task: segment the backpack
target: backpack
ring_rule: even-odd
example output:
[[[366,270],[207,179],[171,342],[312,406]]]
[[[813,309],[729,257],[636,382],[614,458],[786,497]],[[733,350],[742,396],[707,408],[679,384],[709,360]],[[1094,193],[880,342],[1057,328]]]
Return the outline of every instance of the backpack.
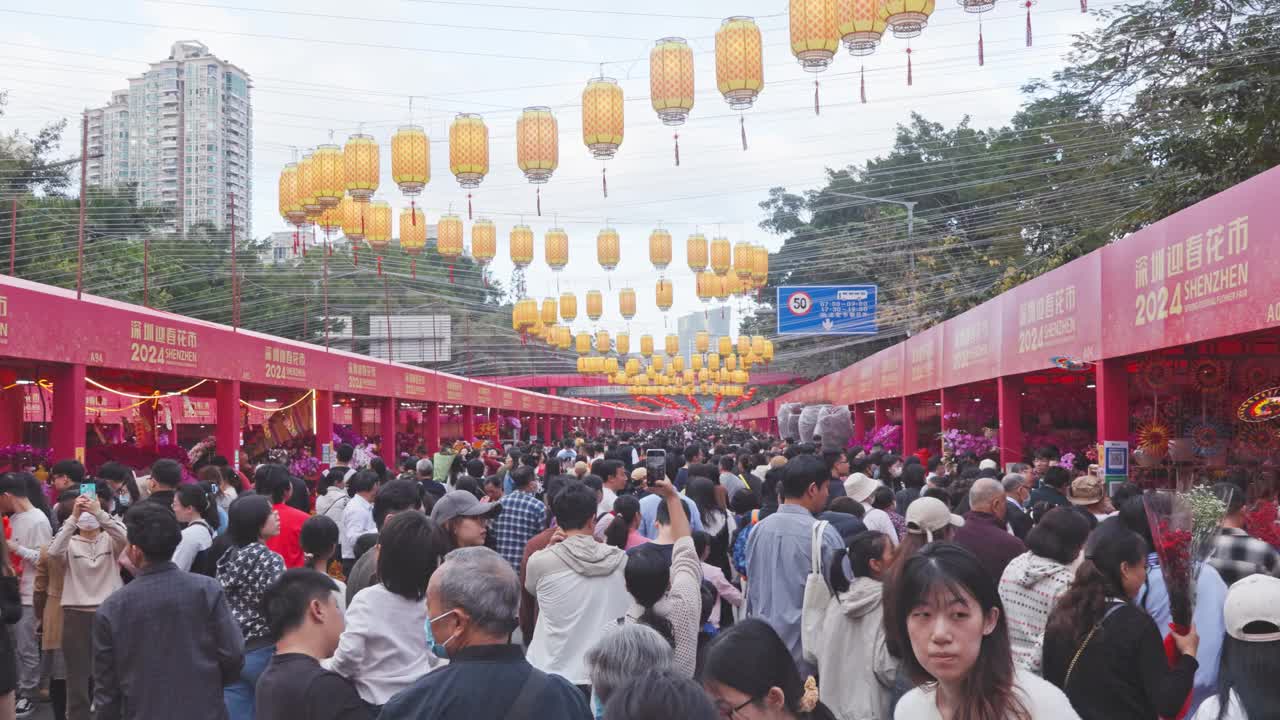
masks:
[[[738,529],[732,544],[732,564],[735,571],[742,575],[746,575],[746,553],[750,532],[759,521],[759,510],[754,510],[744,517],[741,525]]]
[[[216,561],[221,553],[221,549],[215,550],[217,537],[215,531],[206,523],[202,520],[196,520],[192,524],[197,524],[203,527],[209,532],[214,543],[210,547],[198,552],[193,559],[190,572],[211,577],[216,577]]]

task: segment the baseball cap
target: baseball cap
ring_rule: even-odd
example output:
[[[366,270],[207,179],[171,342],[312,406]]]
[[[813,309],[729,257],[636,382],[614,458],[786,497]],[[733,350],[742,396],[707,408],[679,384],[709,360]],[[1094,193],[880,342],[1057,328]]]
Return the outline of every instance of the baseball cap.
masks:
[[[995,460],[989,458],[985,458],[979,464],[979,470],[998,470],[999,466]]]
[[[461,490],[455,490],[447,493],[436,502],[431,512],[431,519],[440,524],[445,523],[457,517],[493,517],[500,513],[502,509],[500,503],[482,502],[469,492]]]
[[[631,479],[637,482],[645,482],[647,479],[647,468],[643,467],[637,467],[632,470]]]
[[[869,498],[879,485],[879,482],[874,479],[869,477],[862,473],[854,473],[845,480],[844,485],[847,495],[855,500],[859,502],[864,502]]]
[[[908,505],[905,517],[908,533],[925,535],[928,542],[933,542],[933,534],[948,526],[962,527],[966,524],[963,517],[951,513],[949,509],[942,501],[932,497],[919,497]]]
[[[1280,603],[1276,603],[1280,595],[1280,579],[1262,574],[1254,574],[1240,580],[1233,584],[1228,591],[1224,607],[1224,616],[1227,634],[1237,640],[1248,642],[1268,642],[1280,640]],[[1247,626],[1254,623],[1265,624],[1270,631],[1246,631]]]
[[[1104,499],[1105,491],[1102,479],[1089,475],[1083,475],[1073,480],[1069,488],[1068,499],[1073,505],[1091,505]]]

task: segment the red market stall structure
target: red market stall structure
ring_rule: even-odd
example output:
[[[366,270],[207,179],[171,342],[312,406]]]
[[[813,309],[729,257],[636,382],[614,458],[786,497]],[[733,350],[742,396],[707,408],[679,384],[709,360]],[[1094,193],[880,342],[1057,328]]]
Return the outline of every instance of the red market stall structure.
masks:
[[[103,431],[119,425],[130,437],[177,446],[212,432],[219,448],[241,448],[244,428],[259,425],[264,433],[298,434],[301,428],[314,432],[316,457],[329,458],[332,447],[331,425],[346,424],[359,429],[379,427],[383,457],[396,458],[397,440],[420,440],[432,453],[446,439],[479,438],[478,428],[494,431],[500,416],[519,417],[526,434],[549,440],[567,437],[574,429],[624,431],[660,426],[667,420],[660,414],[540,394],[179,316],[13,278],[0,278],[0,411],[0,445],[46,440],[54,458],[85,458],[86,447],[110,441]],[[410,437],[392,430],[411,427]]]
[[[857,363],[734,416],[739,423],[776,433],[776,414],[785,402],[850,405],[856,439],[890,424],[899,426],[901,448],[937,447],[942,434],[956,427],[977,435],[986,426],[1004,463],[1025,460],[1033,449],[1049,444],[1078,453],[1108,442],[1129,444],[1138,465],[1159,472],[1270,465],[1280,448],[1273,414],[1280,409],[1280,194],[1280,168],[1276,168],[1043,275]]]

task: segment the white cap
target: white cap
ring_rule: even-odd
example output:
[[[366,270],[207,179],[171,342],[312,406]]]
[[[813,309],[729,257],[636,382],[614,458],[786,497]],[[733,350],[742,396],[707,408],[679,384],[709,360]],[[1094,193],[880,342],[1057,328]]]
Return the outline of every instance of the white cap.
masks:
[[[1224,616],[1227,634],[1238,640],[1248,642],[1268,642],[1280,640],[1280,579],[1262,574],[1254,574],[1238,581],[1231,586],[1227,594],[1224,609]],[[1262,633],[1247,633],[1244,627],[1255,622],[1267,623],[1278,629],[1274,632]]]
[[[963,517],[951,513],[949,508],[942,501],[932,497],[924,496],[912,501],[908,506],[905,518],[908,533],[925,535],[928,542],[933,542],[933,534],[948,526],[962,527],[966,524]]]
[[[844,485],[847,495],[858,502],[864,502],[872,495],[879,485],[879,482],[874,479],[869,477],[862,473],[854,473],[845,480]]]
[[[982,460],[979,464],[979,470],[998,470],[999,468],[998,463],[992,459],[988,458]]]

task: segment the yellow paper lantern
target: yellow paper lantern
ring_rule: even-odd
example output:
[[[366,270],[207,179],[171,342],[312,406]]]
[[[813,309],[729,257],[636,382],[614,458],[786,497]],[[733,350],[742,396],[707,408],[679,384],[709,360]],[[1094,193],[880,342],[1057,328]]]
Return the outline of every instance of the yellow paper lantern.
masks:
[[[767,249],[762,246],[756,246],[753,253],[752,272],[751,274],[753,283],[756,287],[764,287],[767,283],[769,271],[769,253]]]
[[[319,183],[318,172],[312,153],[306,153],[298,163],[298,192],[299,202],[307,218],[317,218],[324,209],[317,199],[316,194]]]
[[[872,54],[880,42],[886,26],[886,19],[880,15],[880,0],[837,0],[837,18],[839,25],[838,30],[845,45],[852,56],[864,56]]]
[[[882,0],[879,11],[879,16],[891,30],[896,39],[909,39],[919,36],[927,25],[928,20],[935,8],[935,0]]]
[[[539,321],[537,303],[532,299],[526,298],[517,301],[513,311],[513,324],[517,331],[525,332]]]
[[[654,371],[655,374],[663,371],[665,366],[665,359],[660,355],[655,355],[651,360],[651,364],[650,369]]]
[[[724,364],[726,370],[733,371],[738,369],[738,359],[737,355],[731,354],[724,358]]]
[[[696,371],[696,376],[699,383],[705,383],[709,380],[710,376],[710,371],[705,367],[701,368]]]
[[[540,319],[534,321],[534,323],[527,331],[528,335],[535,338],[540,338],[545,334],[546,330],[545,326],[541,323]]]
[[[705,366],[703,355],[695,354],[690,357],[690,366],[692,370],[697,371],[703,370]]]
[[[659,228],[652,231],[649,238],[649,259],[657,271],[665,270],[672,260],[672,240],[671,235],[667,230]]]
[[[532,229],[528,226],[521,224],[513,227],[509,234],[510,242],[510,259],[517,269],[523,269],[532,263],[534,250],[533,245],[534,241]]]
[[[603,358],[603,373],[605,374],[612,375],[618,372],[618,359],[614,357]]]
[[[297,226],[302,225],[306,219],[306,213],[301,204],[298,192],[298,163],[288,163],[282,168],[279,179],[279,210],[282,217],[290,224]]]
[[[685,122],[695,100],[694,60],[691,48],[683,38],[667,37],[657,41],[650,54],[650,81],[651,103],[664,125],[677,126]]]
[[[576,295],[567,292],[561,294],[559,301],[559,307],[561,318],[565,321],[571,323],[577,318],[577,302]]]
[[[673,305],[673,284],[671,280],[667,279],[659,279],[656,284],[655,290],[656,302],[658,308],[662,311],[668,311]]]
[[[591,349],[592,339],[589,333],[583,332],[579,332],[575,337],[575,350],[580,355],[586,355],[590,353]]]
[[[561,228],[550,228],[544,236],[545,246],[545,258],[548,265],[553,271],[558,272],[568,264],[569,241],[566,231]]]
[[[605,160],[614,157],[623,140],[624,122],[624,101],[622,89],[613,78],[600,77],[590,80],[582,94],[582,129],[584,142],[596,159]]]
[[[708,261],[708,245],[705,236],[699,233],[696,233],[689,236],[687,240],[687,260],[689,268],[695,273],[699,273],[707,269]]]
[[[722,356],[730,353],[732,349],[732,341],[730,337],[726,336],[722,336],[717,339],[717,352]]]
[[[537,184],[546,183],[558,166],[558,127],[557,122],[549,107],[541,106],[525,107],[517,122],[516,130],[517,142],[517,164],[530,183]]]
[[[598,353],[605,354],[610,352],[612,346],[609,334],[606,330],[600,330],[596,333],[595,348]]]
[[[718,300],[726,300],[729,296],[730,285],[728,281],[729,277],[720,277],[713,274],[709,281],[714,298]]]
[[[487,219],[477,219],[472,226],[471,236],[472,242],[471,248],[472,258],[482,267],[493,260],[497,253],[496,227],[493,222]]]
[[[754,354],[758,356],[763,355],[765,347],[765,337],[758,335],[750,336],[750,353]]]
[[[479,186],[489,170],[489,141],[487,127],[479,114],[462,113],[457,115],[451,124],[449,132],[450,156],[450,169],[463,189],[473,189]]]
[[[749,281],[754,268],[755,254],[754,246],[745,242],[739,242],[733,249],[733,272],[744,282]]]
[[[751,352],[751,337],[746,335],[739,335],[736,345],[737,355],[745,356]]]
[[[366,225],[366,235],[365,240],[374,251],[381,254],[389,243],[391,236],[391,210],[390,205],[382,200],[371,204]]]
[[[716,353],[708,353],[706,360],[706,368],[710,371],[715,372],[719,370],[720,366],[720,355]]]
[[[620,240],[618,232],[613,228],[607,227],[599,231],[597,238],[597,248],[598,262],[605,271],[612,271],[620,262]]]
[[[625,374],[630,377],[634,377],[640,373],[640,364],[638,360],[634,358],[626,360],[625,367]]]
[[[765,346],[764,353],[762,353],[762,357],[765,363],[771,363],[774,357],[774,343],[770,340],[765,340]]]
[[[654,351],[654,338],[650,335],[646,334],[641,336],[640,343],[641,353],[644,357],[648,358],[652,356]]]
[[[540,316],[542,322],[546,325],[551,326],[556,324],[558,317],[558,308],[556,298],[544,298],[541,305]]]
[[[737,16],[725,19],[717,31],[715,43],[717,87],[732,109],[743,110],[751,107],[763,86],[763,66],[761,31],[751,17]]]
[[[348,196],[344,196],[339,204],[338,209],[342,218],[342,232],[349,241],[356,242],[363,240],[366,232],[366,215],[367,203],[358,203]]]
[[[464,232],[463,223],[460,217],[454,214],[445,214],[440,219],[437,225],[437,251],[446,262],[452,264],[463,253],[463,240]]]
[[[603,300],[602,293],[598,290],[589,290],[586,295],[586,313],[589,319],[593,322],[599,320],[603,313]]]
[[[810,72],[821,72],[829,65],[839,45],[839,24],[837,13],[836,0],[790,0],[789,11],[791,50],[804,70]]]
[[[316,221],[317,225],[325,234],[327,239],[330,232],[340,230],[342,223],[342,213],[339,207],[335,206],[324,209]]]
[[[325,144],[317,147],[312,157],[315,184],[313,188],[313,194],[318,204],[325,209],[336,207],[345,193],[344,178],[344,156],[341,147],[331,144]]]
[[[762,362],[762,359],[759,354],[753,351],[746,356],[743,360],[744,369],[748,370],[753,366]]]
[[[619,356],[624,356],[628,354],[630,350],[629,339],[629,333],[625,332],[621,332],[616,335],[614,342],[616,351]]]
[[[399,218],[399,238],[401,249],[411,256],[417,256],[424,250],[427,240],[427,227],[423,212],[415,208],[406,208],[401,210]],[[352,202],[357,208],[365,205]]]
[[[619,305],[620,313],[625,320],[630,320],[635,316],[637,309],[637,298],[635,290],[630,288],[624,288],[619,291]]]
[[[379,185],[380,173],[380,163],[379,148],[373,137],[365,134],[355,134],[350,136],[343,150],[345,186],[347,193],[358,202],[369,202]]]
[[[414,197],[420,194],[430,180],[430,143],[423,127],[415,125],[399,127],[391,138],[391,152],[392,178],[405,196]]]
[[[667,355],[674,356],[679,354],[679,336],[674,334],[668,334],[665,339],[665,350]]]
[[[695,351],[700,354],[703,354],[709,351],[710,347],[710,336],[708,332],[704,331],[698,331],[695,336]]]
[[[724,237],[717,237],[712,239],[710,246],[710,267],[717,276],[723,276],[729,273],[732,263],[732,251],[730,241]]]
[[[744,291],[744,286],[738,275],[730,273],[721,278],[725,291],[725,297],[736,296],[741,295]]]
[[[683,356],[677,355],[671,359],[671,366],[676,373],[682,372],[685,368],[685,362]]]

